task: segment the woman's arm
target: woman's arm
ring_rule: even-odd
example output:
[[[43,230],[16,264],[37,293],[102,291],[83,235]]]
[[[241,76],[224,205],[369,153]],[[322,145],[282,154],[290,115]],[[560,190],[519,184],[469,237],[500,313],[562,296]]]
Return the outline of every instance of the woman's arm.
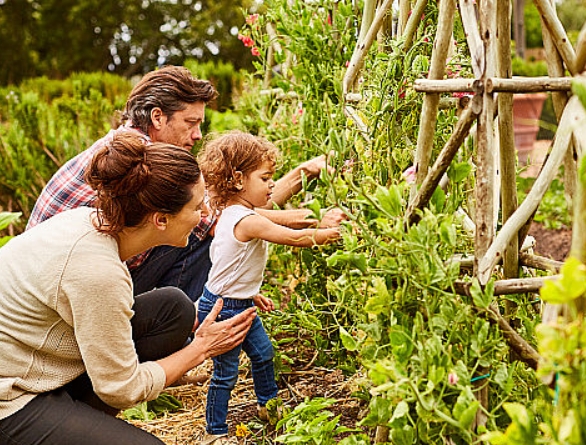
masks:
[[[248,216],[242,219],[234,228],[234,234],[237,239],[243,242],[249,241],[253,239],[261,239],[276,244],[300,247],[308,247],[330,243],[334,241],[340,237],[340,231],[339,226],[327,228],[319,228],[293,229],[276,224],[263,216],[258,214]]]
[[[194,339],[189,345],[169,356],[157,361],[166,373],[166,387],[176,381],[189,370],[199,365],[208,358],[216,356],[231,350],[243,341],[256,315],[255,308],[251,308],[225,321],[215,322],[223,305],[223,300],[219,299],[216,303],[200,327],[196,330]]]

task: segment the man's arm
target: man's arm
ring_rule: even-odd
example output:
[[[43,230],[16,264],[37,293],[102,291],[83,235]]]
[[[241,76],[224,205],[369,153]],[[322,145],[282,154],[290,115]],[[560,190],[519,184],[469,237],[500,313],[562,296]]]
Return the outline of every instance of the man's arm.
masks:
[[[324,168],[328,168],[326,155],[322,155],[305,162],[301,164],[286,174],[277,181],[273,190],[272,199],[272,203],[270,203],[268,209],[274,203],[281,207],[294,195],[300,192],[302,185],[302,176],[305,175],[309,180],[317,177]]]

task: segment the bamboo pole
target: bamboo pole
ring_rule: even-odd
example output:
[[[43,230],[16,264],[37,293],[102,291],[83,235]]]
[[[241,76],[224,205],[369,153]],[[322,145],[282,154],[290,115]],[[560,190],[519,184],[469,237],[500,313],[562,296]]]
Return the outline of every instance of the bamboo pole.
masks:
[[[430,163],[435,133],[439,101],[439,94],[434,93],[425,95],[423,102],[421,117],[414,163],[416,171],[416,184],[421,184],[427,174]],[[439,7],[438,26],[437,32],[434,42],[434,47],[432,53],[428,78],[431,79],[442,79],[445,73],[445,69],[447,57],[452,35],[454,14],[456,5],[454,0],[442,0]],[[413,197],[416,191],[416,185],[414,185],[411,191]]]
[[[565,76],[565,72],[562,58],[555,45],[554,39],[545,23],[541,17],[543,42],[546,53],[546,60],[548,73],[550,77],[560,77]],[[569,214],[572,215],[573,209],[573,196],[575,195],[576,183],[576,164],[573,154],[573,148],[571,145],[566,153],[564,161],[564,171],[563,175],[564,189],[564,195],[569,210]],[[557,122],[559,123],[562,113],[568,101],[568,96],[566,92],[557,92],[552,94],[552,100]],[[553,0],[549,1],[554,6]],[[571,84],[571,79],[567,79]]]
[[[576,45],[576,68],[577,72],[582,73],[586,68],[586,24],[585,22],[580,31]]]
[[[553,272],[554,273],[559,273],[563,262],[558,261],[536,255],[525,253],[521,253],[519,257],[522,265],[525,266],[540,270]]]
[[[411,9],[411,4],[410,0],[399,0],[399,14],[397,28],[397,37],[402,36],[405,31],[407,22],[409,17],[409,12]]]
[[[551,34],[552,39],[560,54],[569,72],[573,75],[577,75],[576,62],[576,55],[568,37],[557,15],[554,7],[549,0],[534,0],[534,3],[541,15],[543,21]]]
[[[479,258],[478,277],[481,284],[485,285],[491,277],[494,266],[499,262],[505,248],[512,238],[538,207],[544,195],[557,173],[571,140],[574,123],[583,119],[585,113],[576,96],[572,97],[564,111],[554,143],[553,148],[531,190],[523,202],[516,211],[502,227],[496,238],[484,255]]]
[[[460,92],[482,92],[482,85],[478,80],[469,78],[455,78],[451,79],[416,79],[413,86],[415,91],[429,93]]]
[[[513,128],[513,95],[509,93],[498,94],[498,127],[500,158],[502,220],[503,224],[514,212],[518,207],[516,180],[516,158]],[[497,75],[501,78],[508,80],[512,75],[512,66],[510,53],[511,41],[510,37],[512,0],[497,0]],[[505,278],[514,278],[519,276],[519,242],[518,237],[513,237],[503,253],[503,274]],[[509,319],[514,310],[515,304],[510,300],[505,300],[505,319]]]
[[[441,151],[433,166],[423,181],[413,200],[410,202],[405,215],[405,219],[408,225],[413,224],[420,220],[420,215],[416,211],[421,209],[427,205],[433,193],[439,184],[442,177],[447,170],[458,150],[464,141],[481,110],[481,98],[475,96],[462,113],[454,129],[452,134]]]
[[[494,143],[494,131],[493,127],[495,107],[493,95],[485,90],[482,95],[483,107],[478,120],[477,131],[477,148],[475,196],[476,200],[476,208],[475,221],[476,225],[475,248],[475,261],[483,257],[493,239],[496,226],[495,209],[495,195],[497,167],[493,149]],[[481,78],[483,82],[495,75],[495,63],[497,59],[496,39],[497,35],[497,6],[495,0],[481,0],[479,4],[479,23],[484,52],[484,68]],[[488,385],[476,387],[475,395],[483,409],[477,411],[474,423],[475,428],[486,425],[488,410]],[[485,369],[479,367],[478,371],[484,373]],[[495,314],[501,319],[498,310]],[[504,328],[500,328],[505,336]],[[478,274],[478,267],[474,272]]]
[[[543,286],[546,281],[557,280],[561,276],[557,275],[541,277],[522,278],[506,279],[495,281],[494,286],[494,296],[524,293],[537,293]],[[456,281],[454,284],[456,293],[463,295],[470,296],[470,290],[472,283],[468,281]]]
[[[411,14],[408,19],[406,25],[404,33],[405,39],[404,47],[404,51],[406,54],[411,47],[413,43],[414,36],[421,21],[421,17],[427,5],[427,0],[417,0],[416,4],[411,11]]]
[[[525,93],[551,91],[567,91],[571,90],[571,78],[563,77],[563,72],[560,77],[550,77],[546,76],[529,78],[523,77],[504,78],[500,77],[487,79],[485,87],[489,93],[496,92]]]
[[[392,5],[393,0],[385,0],[383,4],[377,12],[373,22],[365,36],[363,42],[358,42],[353,53],[342,82],[344,97],[347,94],[352,92],[352,87],[355,82],[364,62],[364,59],[370,48],[376,36],[385,16]]]
[[[465,30],[468,46],[470,51],[473,74],[476,78],[480,78],[484,70],[485,63],[484,56],[484,50],[481,37],[480,37],[477,19],[476,4],[476,0],[459,0],[459,10],[463,26]]]

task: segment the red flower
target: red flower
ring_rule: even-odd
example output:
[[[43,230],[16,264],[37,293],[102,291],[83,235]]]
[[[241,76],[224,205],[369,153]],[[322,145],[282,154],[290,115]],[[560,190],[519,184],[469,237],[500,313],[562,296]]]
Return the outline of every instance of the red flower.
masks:
[[[240,40],[241,40],[245,47],[253,47],[255,42],[254,41],[251,37],[240,34],[238,36],[239,41]]]
[[[258,48],[256,47],[252,47],[251,50],[251,54],[254,56],[260,56],[260,52]]]

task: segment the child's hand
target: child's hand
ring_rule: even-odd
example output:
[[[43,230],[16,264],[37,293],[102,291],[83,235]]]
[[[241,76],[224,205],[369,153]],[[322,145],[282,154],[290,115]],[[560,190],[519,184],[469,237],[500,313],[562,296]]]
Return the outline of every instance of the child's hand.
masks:
[[[261,312],[270,312],[274,310],[275,308],[274,302],[271,299],[260,294],[258,294],[252,298],[255,305]]]

